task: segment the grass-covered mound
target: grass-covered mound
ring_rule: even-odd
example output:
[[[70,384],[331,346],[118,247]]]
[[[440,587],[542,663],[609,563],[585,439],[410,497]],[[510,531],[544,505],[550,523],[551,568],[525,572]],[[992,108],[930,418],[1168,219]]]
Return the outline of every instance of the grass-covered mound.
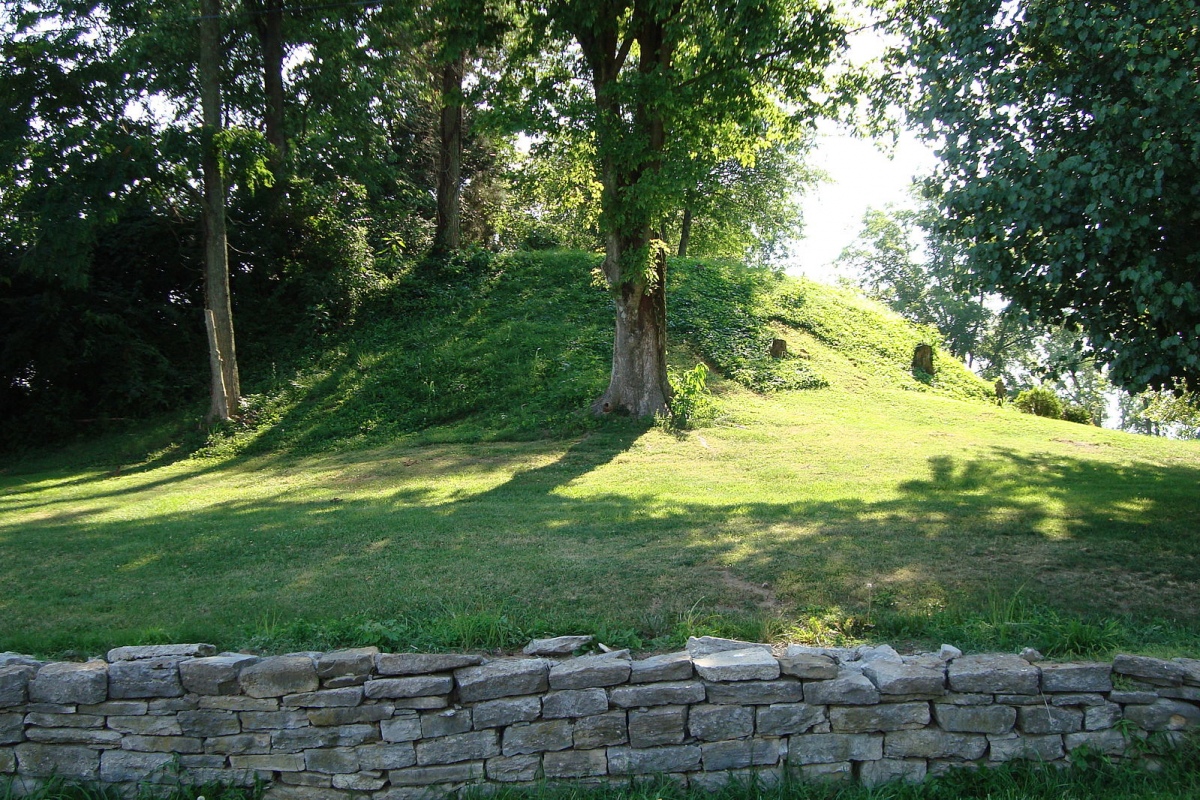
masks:
[[[681,371],[706,358],[720,409],[714,425],[691,432],[619,419],[595,422],[582,410],[607,381],[612,321],[608,295],[591,280],[596,256],[577,253],[518,253],[406,276],[374,303],[353,328],[323,338],[295,371],[276,364],[276,379],[260,387],[247,421],[218,435],[195,458],[171,458],[179,449],[160,444],[155,457],[130,457],[161,429],[130,439],[110,439],[8,467],[0,477],[0,648],[49,653],[167,640],[287,649],[373,643],[389,648],[510,647],[534,635],[587,631],[614,645],[668,647],[692,632],[830,642],[862,637],[950,641],[966,648],[1037,646],[1049,654],[1103,653],[1114,648],[1196,652],[1200,571],[1200,446],[1032,417],[979,399],[988,388],[942,354],[932,379],[911,372],[912,347],[930,335],[843,290],[709,261],[673,263],[669,279],[673,366]],[[787,339],[792,357],[771,361],[765,348],[772,337]]]
[[[596,425],[586,409],[605,387],[611,360],[613,313],[611,302],[597,279],[599,256],[573,251],[525,252],[479,254],[407,274],[361,312],[357,324],[304,355],[297,370],[249,397],[243,420],[216,434],[208,453],[288,451],[296,453],[390,441],[407,434],[425,441],[519,440],[579,434]],[[915,375],[910,365],[916,344],[938,344],[937,331],[916,328],[889,310],[852,292],[725,261],[685,260],[673,262],[668,273],[669,322],[674,363],[687,368],[700,356],[726,378],[759,392],[826,387],[843,364],[883,385],[965,397],[986,398],[990,388],[952,357],[939,357],[935,377]],[[800,343],[784,360],[769,357],[772,337],[815,337],[827,358],[815,357]]]

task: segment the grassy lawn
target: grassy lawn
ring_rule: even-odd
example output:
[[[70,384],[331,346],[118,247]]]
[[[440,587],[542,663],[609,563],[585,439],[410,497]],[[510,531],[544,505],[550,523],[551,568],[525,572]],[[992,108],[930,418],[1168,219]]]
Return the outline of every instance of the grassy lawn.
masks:
[[[223,646],[318,646],[380,636],[392,645],[496,644],[538,631],[594,630],[617,643],[669,639],[702,630],[797,638],[981,636],[1004,631],[1004,646],[1031,640],[1048,612],[1066,626],[1085,618],[1082,649],[1126,646],[1192,649],[1198,640],[1200,445],[1136,436],[1029,416],[985,404],[861,383],[851,361],[807,335],[793,332],[793,347],[804,346],[831,379],[832,388],[759,396],[728,382],[716,387],[728,414],[715,426],[683,434],[615,422],[563,441],[433,444],[401,441],[388,446],[300,457],[273,455],[0,476],[0,648],[52,653],[155,640],[207,640]],[[1105,618],[1123,618],[1122,635],[1102,627]]]

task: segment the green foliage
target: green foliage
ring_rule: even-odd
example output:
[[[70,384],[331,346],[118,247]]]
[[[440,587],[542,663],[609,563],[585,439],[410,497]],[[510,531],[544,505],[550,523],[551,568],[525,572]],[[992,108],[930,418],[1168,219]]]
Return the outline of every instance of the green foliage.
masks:
[[[1062,419],[1064,411],[1062,402],[1052,390],[1044,387],[1035,387],[1020,392],[1014,400],[1014,405],[1022,412],[1052,419]]]
[[[1090,425],[1095,424],[1092,413],[1088,408],[1082,405],[1074,403],[1068,403],[1063,406],[1061,417],[1063,420],[1080,424]]]
[[[1196,0],[1142,0],[1088,3],[923,0],[899,5],[907,45],[901,55],[917,76],[912,112],[938,144],[942,167],[931,182],[941,191],[939,237],[965,248],[967,264],[982,289],[996,291],[1042,319],[1077,325],[1116,384],[1131,390],[1170,386],[1176,378],[1200,384],[1200,255],[1193,243],[1200,198],[1195,191],[1200,167],[1200,82],[1200,40],[1195,36]]]
[[[791,280],[767,269],[747,267],[728,260],[673,260],[668,271],[669,330],[688,339],[708,361],[728,377],[755,391],[820,388],[828,383],[806,363],[795,359],[770,359],[772,295]]]
[[[699,427],[712,422],[717,412],[717,406],[707,386],[708,368],[702,363],[696,365],[693,369],[682,372],[670,371],[669,378],[672,394],[670,406],[670,419],[672,426],[682,429]]]

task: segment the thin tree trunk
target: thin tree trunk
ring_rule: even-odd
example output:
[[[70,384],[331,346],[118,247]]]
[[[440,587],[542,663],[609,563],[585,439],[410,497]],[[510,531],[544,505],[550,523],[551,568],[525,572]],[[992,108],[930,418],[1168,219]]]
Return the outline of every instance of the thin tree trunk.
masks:
[[[465,65],[465,56],[460,56],[444,65],[442,75],[442,104],[440,126],[439,159],[437,174],[437,222],[434,248],[436,252],[449,253],[461,248],[461,176],[463,111],[462,90]]]
[[[210,346],[210,362],[212,370],[210,420],[225,420],[237,411],[240,403],[240,385],[237,367],[230,297],[224,203],[225,193],[215,139],[223,124],[220,90],[221,35],[220,30],[221,0],[201,0],[199,79],[201,89],[204,202],[203,208],[205,251],[206,324],[211,325]]]
[[[282,186],[284,175],[284,165],[287,155],[288,146],[284,128],[284,102],[283,69],[284,52],[282,26],[282,0],[266,0],[265,13],[256,17],[263,52],[264,90],[266,101],[264,120],[266,139],[272,147],[270,167],[275,178],[277,187]]]
[[[692,211],[690,207],[684,209],[680,233],[678,248],[678,258],[686,258],[689,243],[692,224]]]

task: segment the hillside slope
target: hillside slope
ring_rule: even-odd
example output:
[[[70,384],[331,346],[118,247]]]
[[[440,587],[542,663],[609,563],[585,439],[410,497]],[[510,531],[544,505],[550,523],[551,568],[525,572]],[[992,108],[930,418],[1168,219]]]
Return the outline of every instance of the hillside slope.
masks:
[[[619,419],[597,422],[577,412],[606,380],[611,319],[604,292],[590,285],[588,254],[515,254],[485,265],[464,266],[456,280],[411,276],[303,368],[257,394],[251,421],[214,439],[198,457],[113,462],[128,444],[105,442],[106,457],[85,468],[76,450],[0,473],[0,650],[93,652],[115,645],[178,639],[277,649],[363,644],[397,647],[507,647],[532,634],[590,631],[612,644],[669,646],[690,632],[833,642],[858,637],[948,639],[966,647],[1038,646],[1058,655],[1123,647],[1199,654],[1200,597],[1200,446],[1031,417],[984,400],[989,388],[944,356],[928,384],[910,373],[912,346],[930,335],[841,290],[707,261],[673,265],[673,366],[687,370],[702,356],[724,373],[712,377],[721,412],[713,426],[686,433]],[[763,354],[771,336],[786,338],[795,357],[774,362]],[[758,393],[747,386],[811,386]]]

